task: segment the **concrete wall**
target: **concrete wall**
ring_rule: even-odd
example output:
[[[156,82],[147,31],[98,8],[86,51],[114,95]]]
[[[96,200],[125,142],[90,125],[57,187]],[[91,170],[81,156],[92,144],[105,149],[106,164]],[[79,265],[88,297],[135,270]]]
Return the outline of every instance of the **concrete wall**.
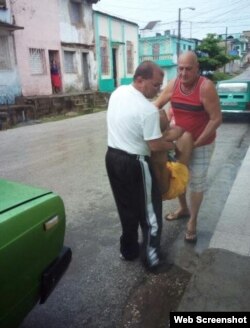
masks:
[[[94,42],[93,17],[92,6],[84,0],[81,7],[82,23],[74,26],[71,21],[70,2],[69,0],[60,0],[60,37],[62,44],[62,57],[65,51],[70,51],[74,52],[75,64],[76,69],[74,73],[69,73],[65,72],[63,63],[62,63],[64,91],[83,91],[88,88],[87,84],[91,90],[97,90],[97,72],[94,48]],[[88,71],[84,73],[83,60],[83,55],[85,54],[87,59]]]
[[[83,20],[82,24],[76,25],[71,24],[70,11],[70,0],[59,0],[60,4],[60,37],[62,42],[71,43],[75,43],[89,45],[93,44],[94,38],[93,24],[92,15],[92,6],[85,1],[82,1],[83,4],[82,9],[82,16]]]

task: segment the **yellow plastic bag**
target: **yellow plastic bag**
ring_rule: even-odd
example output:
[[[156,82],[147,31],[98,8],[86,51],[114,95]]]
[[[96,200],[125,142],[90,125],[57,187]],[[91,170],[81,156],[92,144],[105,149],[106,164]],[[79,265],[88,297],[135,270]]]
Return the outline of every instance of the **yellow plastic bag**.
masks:
[[[177,162],[168,162],[167,161],[166,166],[170,173],[170,177],[169,188],[167,192],[162,195],[162,199],[164,200],[168,200],[173,199],[184,193],[186,189],[189,179],[189,172],[187,166],[181,163]]]

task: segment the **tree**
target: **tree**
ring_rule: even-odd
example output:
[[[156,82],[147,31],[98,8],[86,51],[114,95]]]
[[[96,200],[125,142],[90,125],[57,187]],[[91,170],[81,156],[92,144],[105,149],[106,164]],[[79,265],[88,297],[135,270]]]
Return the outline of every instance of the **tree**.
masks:
[[[232,60],[235,59],[235,56],[231,56],[227,55],[225,51],[225,47],[221,45],[221,40],[217,38],[215,34],[208,34],[206,38],[203,39],[201,43],[196,49],[196,51],[198,58],[200,66],[201,73],[205,71],[214,71],[228,63]]]

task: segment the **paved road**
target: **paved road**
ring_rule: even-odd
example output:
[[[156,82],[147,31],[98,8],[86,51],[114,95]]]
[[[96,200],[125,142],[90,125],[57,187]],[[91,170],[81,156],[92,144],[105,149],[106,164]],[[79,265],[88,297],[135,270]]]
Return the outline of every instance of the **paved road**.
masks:
[[[183,242],[183,232],[185,228],[185,222],[164,222],[162,241],[163,248],[174,261],[176,265],[171,272],[157,276],[145,273],[139,261],[135,263],[124,263],[118,259],[118,249],[120,226],[107,178],[104,163],[106,144],[105,111],[100,113],[88,115],[57,122],[28,126],[0,132],[0,159],[1,177],[30,184],[36,186],[48,188],[60,194],[64,200],[67,214],[67,230],[65,243],[71,246],[73,251],[73,260],[69,269],[58,286],[45,305],[36,307],[24,321],[22,328],[71,328],[154,327],[165,327],[168,311],[176,308],[186,285],[196,265],[199,253],[206,249],[217,221],[229,192],[240,163],[248,146],[244,139],[249,133],[247,124],[241,123],[235,124],[231,123],[223,124],[219,130],[218,141],[209,175],[209,189],[200,213],[199,230],[199,242],[195,248],[187,247]],[[164,212],[175,208],[176,201],[164,202]]]
[[[250,66],[240,74],[233,78],[235,80],[250,80]]]

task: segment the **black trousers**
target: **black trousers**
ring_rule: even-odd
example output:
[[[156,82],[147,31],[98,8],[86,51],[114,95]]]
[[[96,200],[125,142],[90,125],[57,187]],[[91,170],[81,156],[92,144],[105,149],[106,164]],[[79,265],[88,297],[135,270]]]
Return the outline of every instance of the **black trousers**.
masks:
[[[138,229],[140,224],[143,239],[142,244],[142,258],[146,265],[150,266],[157,265],[159,261],[160,240],[162,227],[162,198],[150,165],[148,156],[132,155],[120,150],[109,147],[106,154],[106,168],[116,204],[120,219],[122,228],[122,234],[120,240],[120,252],[127,260],[132,260],[139,256]]]

